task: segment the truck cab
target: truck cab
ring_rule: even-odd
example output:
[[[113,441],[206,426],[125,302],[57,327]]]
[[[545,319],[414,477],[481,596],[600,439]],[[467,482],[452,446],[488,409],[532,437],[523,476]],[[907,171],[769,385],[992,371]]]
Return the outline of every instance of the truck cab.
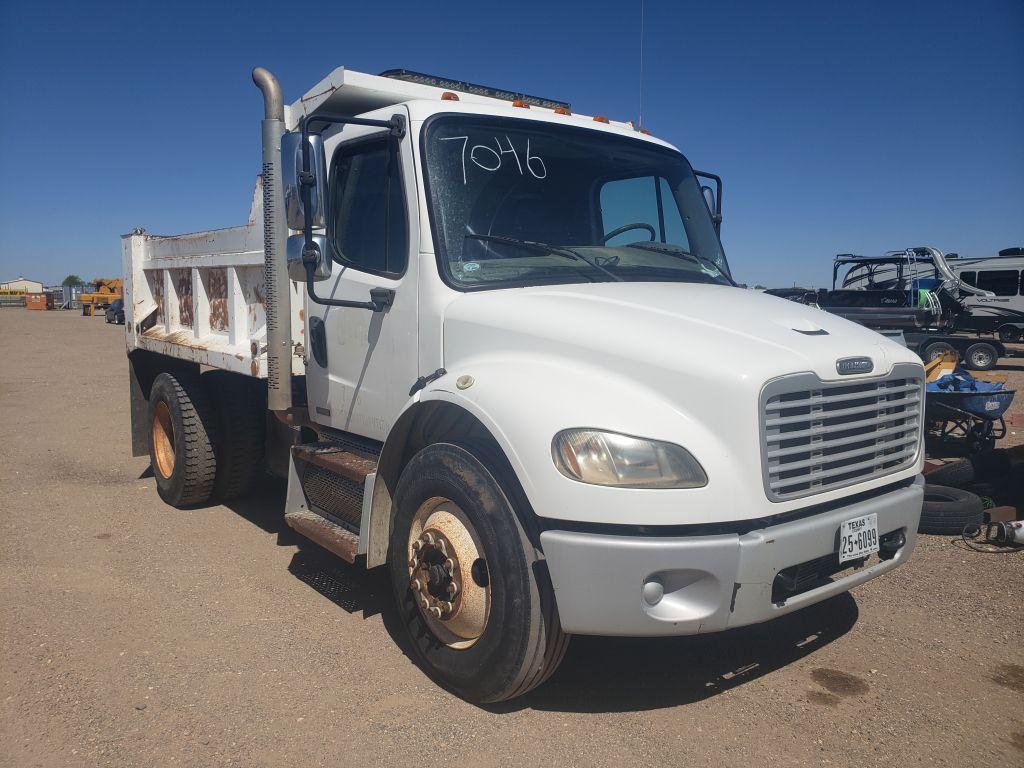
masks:
[[[288,477],[285,519],[294,529],[351,562],[388,568],[399,613],[427,673],[471,701],[496,701],[524,694],[554,672],[572,634],[651,636],[713,632],[774,618],[854,587],[903,563],[913,550],[922,498],[924,372],[919,357],[843,317],[737,287],[719,237],[721,186],[716,176],[696,172],[680,150],[629,123],[573,113],[570,104],[402,71],[376,76],[338,69],[288,108],[266,70],[253,74],[265,97],[264,165],[248,226],[165,239],[137,230],[124,239],[134,449],[150,455],[161,497],[178,507],[244,493],[264,468]]]

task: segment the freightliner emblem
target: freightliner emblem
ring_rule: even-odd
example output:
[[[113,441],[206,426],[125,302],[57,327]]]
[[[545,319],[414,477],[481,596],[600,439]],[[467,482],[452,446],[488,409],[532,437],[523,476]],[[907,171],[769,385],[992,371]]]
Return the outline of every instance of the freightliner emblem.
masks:
[[[836,363],[837,372],[841,375],[845,375],[869,373],[873,371],[873,363],[871,359],[867,357],[853,357],[840,359]]]

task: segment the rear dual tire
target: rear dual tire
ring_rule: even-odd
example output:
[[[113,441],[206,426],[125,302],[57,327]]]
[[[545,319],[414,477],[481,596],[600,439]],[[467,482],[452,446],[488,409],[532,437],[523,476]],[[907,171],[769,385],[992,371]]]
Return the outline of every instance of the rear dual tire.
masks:
[[[390,540],[389,569],[398,613],[422,667],[436,682],[473,703],[491,703],[520,696],[545,681],[560,664],[570,637],[562,632],[546,567],[512,502],[511,483],[465,447],[439,442],[418,452],[402,472],[394,497],[395,518]],[[411,547],[433,509],[451,509],[473,542],[469,549],[480,562],[458,562],[454,566],[464,590],[486,583],[487,617],[481,626],[458,627],[459,613],[443,621],[430,613],[423,595],[410,585],[420,572],[412,565],[422,551]]]
[[[149,401],[151,467],[156,480],[159,495],[166,503],[177,508],[187,508],[203,504],[211,500],[226,501],[240,497],[249,492],[263,468],[265,417],[264,398],[258,382],[236,374],[218,371],[201,376],[184,372],[158,374],[152,386]]]
[[[149,400],[151,464],[160,497],[169,505],[180,508],[203,504],[209,499],[214,487],[217,466],[214,446],[217,434],[217,424],[210,401],[198,377],[180,374],[160,373],[153,382]]]

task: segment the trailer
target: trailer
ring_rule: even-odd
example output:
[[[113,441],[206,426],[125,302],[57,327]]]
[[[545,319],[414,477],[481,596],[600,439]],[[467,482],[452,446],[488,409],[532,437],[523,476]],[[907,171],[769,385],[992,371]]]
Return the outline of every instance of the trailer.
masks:
[[[977,273],[950,265],[941,251],[933,247],[922,246],[889,252],[879,258],[840,253],[833,260],[832,290],[771,289],[768,293],[833,313],[882,333],[902,333],[906,344],[928,362],[953,350],[971,370],[990,370],[1007,352],[1005,346],[997,340],[979,338],[982,331],[996,332],[992,318],[981,321],[978,308],[998,300],[983,279],[981,287],[975,285]],[[995,272],[1003,281],[1010,274],[1014,292],[1020,279],[1020,272]]]
[[[567,102],[401,70],[371,75],[339,68],[289,106],[272,74],[258,67],[252,75],[264,98],[262,169],[244,226],[164,237],[138,229],[122,237],[133,453],[149,457],[160,498],[173,507],[187,508],[246,495],[264,470],[287,480],[283,518],[292,529],[357,567],[388,569],[397,614],[425,671],[439,683],[474,703],[520,696],[551,676],[573,635],[663,636],[714,632],[776,618],[849,589],[905,563],[914,548],[922,498],[924,368],[913,353],[852,322],[737,287],[720,242],[721,178],[694,169],[679,150],[630,123],[576,113]]]
[[[951,351],[956,352],[959,360],[963,361],[964,366],[971,370],[984,371],[990,370],[996,366],[999,359],[1008,356],[1008,351],[1004,344],[995,339],[963,334],[951,334],[924,330],[916,332],[904,332],[904,337],[908,347],[918,352],[924,362],[929,362]]]

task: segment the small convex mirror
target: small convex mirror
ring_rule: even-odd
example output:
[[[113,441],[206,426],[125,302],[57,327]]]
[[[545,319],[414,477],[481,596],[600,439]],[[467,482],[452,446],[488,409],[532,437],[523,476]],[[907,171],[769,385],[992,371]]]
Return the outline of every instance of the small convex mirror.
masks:
[[[288,274],[290,279],[302,283],[306,283],[306,266],[303,260],[303,252],[305,245],[305,234],[291,235],[287,241],[286,249]],[[332,268],[332,253],[330,243],[324,235],[313,235],[313,241],[319,252],[319,257],[314,269],[313,281],[321,281],[327,279],[331,276]]]
[[[302,155],[302,132],[296,131],[283,134],[281,142],[281,164],[287,225],[290,229],[302,231],[305,227],[304,212],[302,200],[302,187],[299,180],[303,168]],[[324,202],[326,198],[326,161],[323,140],[321,134],[309,134],[308,139],[310,150],[310,171],[315,175],[316,183],[311,189],[312,222],[314,227],[324,227]]]

